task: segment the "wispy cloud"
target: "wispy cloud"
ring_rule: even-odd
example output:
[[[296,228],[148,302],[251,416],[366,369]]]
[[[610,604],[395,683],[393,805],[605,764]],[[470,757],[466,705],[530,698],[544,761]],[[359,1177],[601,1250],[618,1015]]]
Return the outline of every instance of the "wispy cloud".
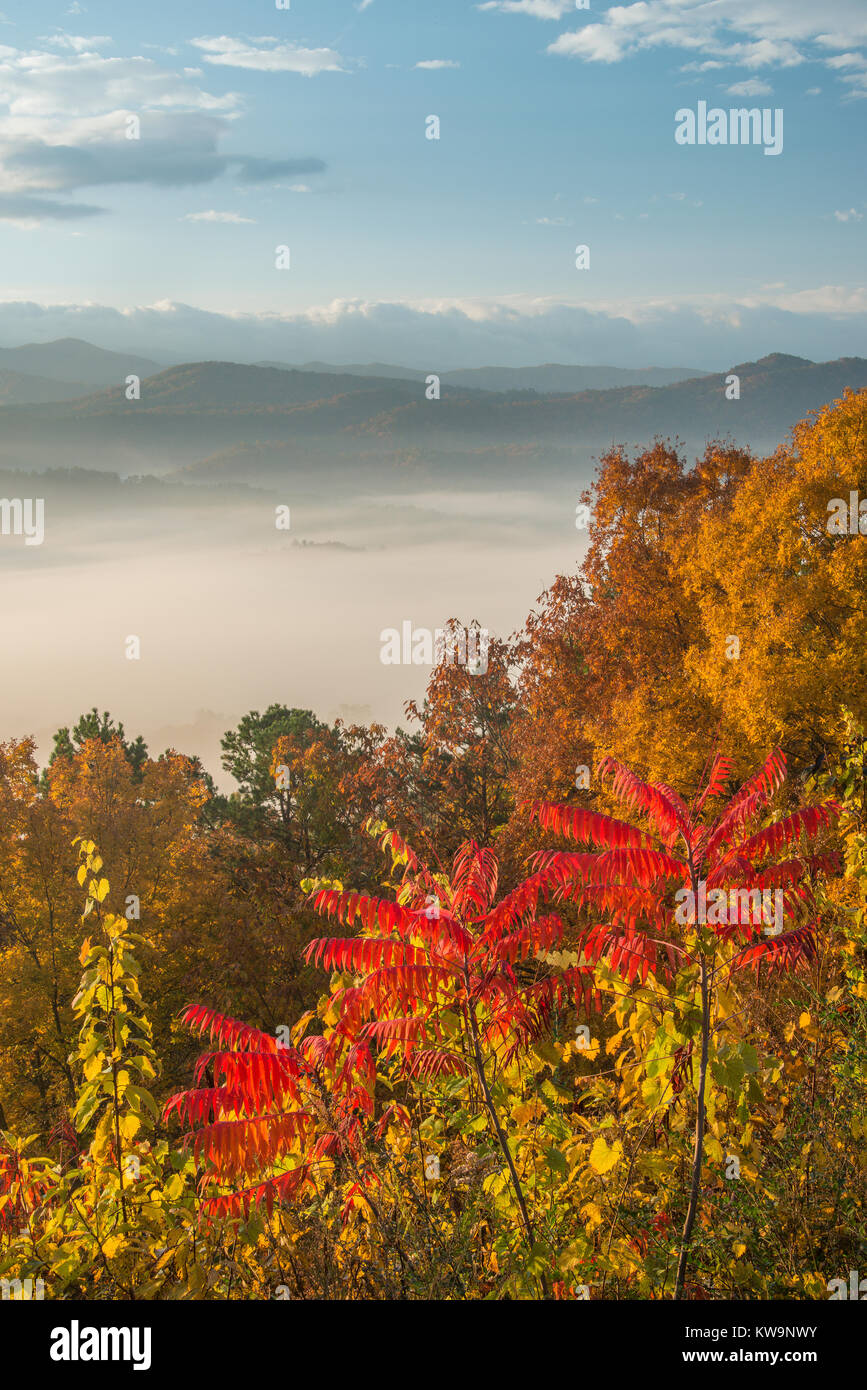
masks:
[[[863,220],[863,214],[855,209],[851,208],[848,210],[842,211],[838,210],[834,212],[834,217],[838,222],[845,223],[852,221],[859,222]]]
[[[763,80],[753,78],[734,84],[725,88],[727,95],[738,96],[748,98],[769,95],[773,93],[773,87]]]
[[[310,78],[324,72],[347,72],[344,61],[337,52],[329,48],[312,49],[266,37],[254,40],[243,40],[224,36],[195,38],[190,42],[205,54],[205,61],[211,64],[265,72],[293,72]]]
[[[396,361],[421,368],[436,360],[445,369],[472,364],[521,365],[531,361],[604,361],[626,366],[670,365],[674,360],[716,369],[781,350],[820,360],[862,354],[867,322],[867,290],[826,285],[801,290],[767,285],[750,295],[711,294],[647,300],[609,300],[595,307],[526,295],[502,301],[460,299],[410,302],[342,300],[296,313],[214,313],[172,301],[120,309],[94,304],[41,305],[32,302],[0,303],[0,341],[10,343],[77,335],[115,349],[189,360],[225,358],[237,361]]]
[[[42,36],[39,41],[70,50],[79,54],[95,52],[104,47],[111,46],[114,41],[110,36],[102,35],[87,36],[71,35],[63,31],[59,31],[51,36]]]
[[[98,214],[105,210],[96,206],[34,197],[22,194],[8,194],[0,193],[0,221],[5,221],[25,229],[35,228],[44,220],[61,222],[82,220]]]
[[[547,48],[548,53],[604,64],[618,63],[648,49],[680,48],[701,55],[687,65],[687,70],[702,71],[718,66],[735,66],[751,70],[794,67],[808,60],[826,60],[829,51],[845,49],[856,64],[861,56],[858,51],[867,41],[867,7],[852,0],[829,0],[818,6],[811,0],[727,0],[724,5],[698,0],[638,0],[631,4],[612,5],[600,18],[561,34]],[[560,6],[557,0],[538,0],[538,10],[531,0],[525,5],[504,0],[491,0],[479,8],[516,13],[537,13],[541,17],[563,17],[570,6]],[[849,84],[860,94],[860,78],[848,78]],[[556,16],[546,13],[549,4],[560,12]]]
[[[862,70],[867,69],[867,58],[863,53],[848,52],[830,57],[825,60],[826,66],[834,70],[858,69]]]
[[[485,0],[476,7],[483,11],[497,10],[506,13],[524,14],[542,19],[560,19],[576,8],[573,0]]]
[[[94,215],[103,209],[59,200],[84,189],[129,184],[175,187],[202,185],[230,172],[242,184],[258,184],[323,172],[325,163],[313,157],[274,160],[250,154],[225,155],[220,148],[231,117],[242,109],[237,93],[213,94],[203,87],[199,70],[173,71],[144,56],[108,58],[91,47],[95,40],[73,40],[61,33],[52,41],[62,52],[0,47],[0,220],[28,222],[41,215],[48,220],[70,220]]]
[[[217,211],[213,209],[184,215],[180,220],[195,222],[224,223],[231,224],[254,223],[255,219],[244,217],[234,212]]]
[[[455,69],[461,66],[459,61],[438,59],[432,60],[423,60],[418,62],[413,66],[417,69],[433,70],[446,69]]]

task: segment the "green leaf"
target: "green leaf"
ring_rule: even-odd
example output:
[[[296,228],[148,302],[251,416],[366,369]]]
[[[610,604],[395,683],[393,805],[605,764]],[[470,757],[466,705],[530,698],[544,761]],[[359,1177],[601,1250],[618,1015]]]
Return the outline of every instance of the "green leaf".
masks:
[[[568,1174],[569,1170],[568,1162],[560,1149],[555,1146],[544,1149],[544,1156],[549,1166],[555,1171],[565,1176]]]
[[[159,1121],[159,1110],[155,1100],[151,1093],[145,1088],[127,1084],[125,1092],[125,1099],[129,1102],[136,1113],[140,1112],[143,1105],[149,1111],[155,1120]]]

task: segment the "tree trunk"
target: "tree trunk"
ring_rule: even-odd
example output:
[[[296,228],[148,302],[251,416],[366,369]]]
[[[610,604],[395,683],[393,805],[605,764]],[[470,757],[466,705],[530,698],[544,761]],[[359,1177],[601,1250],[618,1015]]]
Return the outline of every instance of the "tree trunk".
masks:
[[[702,1006],[701,1035],[701,1051],[691,1188],[688,1209],[682,1233],[674,1296],[675,1302],[680,1299],[683,1291],[690,1243],[695,1219],[698,1210],[705,1129],[705,1106],[704,1102],[709,1048],[710,1022],[710,992],[706,957],[702,954],[700,974]]]

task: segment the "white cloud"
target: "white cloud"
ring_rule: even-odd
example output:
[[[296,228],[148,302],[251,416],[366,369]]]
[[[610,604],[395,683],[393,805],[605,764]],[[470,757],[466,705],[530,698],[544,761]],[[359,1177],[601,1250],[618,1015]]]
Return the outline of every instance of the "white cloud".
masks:
[[[497,10],[505,13],[520,13],[543,19],[559,19],[576,9],[574,0],[486,0],[476,6],[481,11]]]
[[[299,183],[289,185],[289,191],[298,194],[309,194],[313,190],[307,185]]]
[[[753,42],[733,44],[724,50],[725,55],[732,64],[750,69],[757,69],[766,67],[785,68],[797,66],[807,60],[789,41],[762,39]]]
[[[87,37],[71,35],[60,30],[56,35],[41,38],[40,41],[48,43],[58,47],[66,48],[77,53],[93,52],[103,47],[113,45],[113,39],[109,36],[99,35]]]
[[[727,64],[749,69],[793,67],[818,56],[813,50],[844,49],[857,60],[856,50],[867,41],[867,9],[862,0],[827,0],[819,6],[812,0],[726,0],[725,5],[701,0],[636,0],[636,4],[612,5],[601,18],[572,31],[564,32],[548,46],[548,53],[599,63],[617,63],[645,50],[664,48],[693,50],[702,55],[681,70],[704,71]],[[482,7],[508,10],[511,6],[494,2]]]
[[[849,87],[848,97],[855,99],[867,96],[867,58],[865,54],[850,51],[824,59],[827,67],[840,75],[841,82]]]
[[[255,219],[247,218],[233,212],[222,212],[213,210],[186,214],[181,220],[186,220],[194,222],[226,223],[231,224],[254,223]]]
[[[323,171],[322,161],[307,159],[268,160],[246,155],[225,156],[219,146],[231,120],[240,112],[241,99],[235,92],[215,96],[202,87],[197,70],[173,71],[146,57],[109,57],[58,37],[62,52],[0,47],[0,220],[32,222],[42,206],[45,217],[59,222],[103,210],[43,196],[49,193],[70,196],[81,189],[118,184],[144,184],[181,187],[205,184],[231,170],[242,183],[257,183]],[[131,119],[138,121],[140,138],[127,138]]]
[[[867,289],[820,286],[793,293],[773,286],[733,301],[726,293],[642,302],[611,300],[591,310],[582,304],[522,295],[499,301],[450,299],[398,303],[340,300],[293,314],[219,314],[171,301],[120,309],[92,304],[40,305],[32,302],[0,303],[0,344],[73,336],[82,337],[105,347],[172,359],[255,361],[392,361],[427,369],[433,359],[445,370],[466,365],[518,365],[546,361],[612,362],[624,366],[670,365],[675,362],[716,369],[781,350],[819,360],[862,355],[867,328]]]
[[[836,220],[842,223],[846,223],[851,221],[860,222],[863,218],[863,214],[853,208],[846,211],[835,211],[834,216]]]
[[[841,78],[841,82],[850,88],[846,95],[846,99],[860,99],[867,98],[867,73],[858,73],[854,74],[849,74]]]
[[[749,79],[729,86],[725,90],[728,95],[737,96],[748,98],[769,95],[773,93],[773,87],[768,83],[759,79]]]
[[[847,52],[824,60],[827,67],[834,70],[853,69],[867,69],[867,58],[864,54],[851,52]]]
[[[603,24],[594,23],[577,32],[563,34],[549,46],[547,51],[551,54],[582,58],[588,61],[610,63],[619,62],[627,53],[629,45],[625,36],[617,34],[615,30]]]
[[[307,49],[297,44],[269,38],[246,41],[225,36],[196,38],[190,41],[204,53],[206,62],[217,65],[267,72],[293,72],[310,78],[324,72],[346,72],[343,60],[339,54],[328,48]]]
[[[74,117],[127,110],[138,112],[178,109],[230,113],[241,104],[238,94],[213,95],[183,76],[144,57],[109,57],[91,52],[63,54],[2,47],[0,51],[0,105],[5,105],[13,117]]]
[[[414,65],[415,69],[435,70],[446,69],[455,69],[461,66],[459,61],[437,59],[439,60],[427,60],[419,61]]]

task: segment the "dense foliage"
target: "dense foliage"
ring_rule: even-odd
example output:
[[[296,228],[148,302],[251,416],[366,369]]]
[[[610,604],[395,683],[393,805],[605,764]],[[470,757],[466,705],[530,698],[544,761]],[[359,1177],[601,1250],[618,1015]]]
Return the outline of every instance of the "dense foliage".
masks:
[[[828,530],[830,500],[867,494],[867,393],[858,392],[804,422],[770,460],[717,443],[689,470],[670,444],[605,455],[590,494],[589,550],[578,573],[559,577],[515,638],[491,641],[486,672],[441,663],[403,730],[324,724],[311,712],[278,705],[248,715],[224,739],[224,765],[239,790],[221,796],[196,760],[170,749],[158,757],[97,709],[57,733],[50,765],[40,774],[31,738],[0,744],[0,1282],[39,1281],[50,1298],[821,1298],[864,1259],[867,1191],[867,686],[867,536]]]

